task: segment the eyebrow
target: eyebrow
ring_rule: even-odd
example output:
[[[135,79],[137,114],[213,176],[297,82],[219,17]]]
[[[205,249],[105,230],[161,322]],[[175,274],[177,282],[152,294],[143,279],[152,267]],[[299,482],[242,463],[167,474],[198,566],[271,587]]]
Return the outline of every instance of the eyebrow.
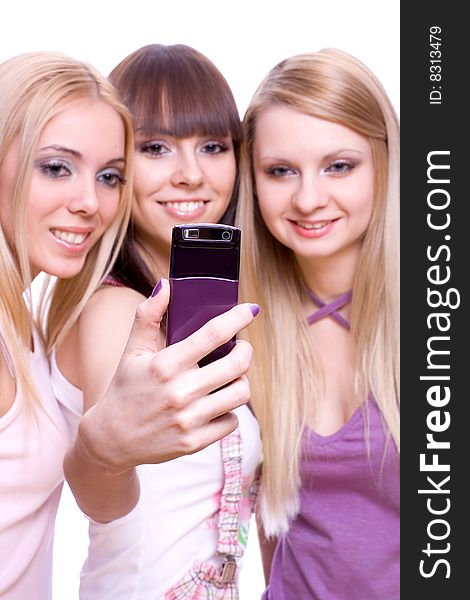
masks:
[[[339,154],[346,153],[350,152],[358,155],[363,156],[364,152],[360,150],[349,148],[341,148],[343,149],[336,150],[324,156],[322,160],[327,161],[331,160]],[[284,162],[288,162],[291,160],[284,157],[269,155],[260,156],[258,160],[263,161]]]
[[[59,152],[66,153],[71,155],[78,159],[82,159],[83,158],[82,154],[78,151],[64,146],[54,144],[54,145],[47,146],[39,149],[39,152],[44,152],[52,150]],[[126,164],[124,157],[118,157],[109,160],[104,164],[109,165],[119,163]]]

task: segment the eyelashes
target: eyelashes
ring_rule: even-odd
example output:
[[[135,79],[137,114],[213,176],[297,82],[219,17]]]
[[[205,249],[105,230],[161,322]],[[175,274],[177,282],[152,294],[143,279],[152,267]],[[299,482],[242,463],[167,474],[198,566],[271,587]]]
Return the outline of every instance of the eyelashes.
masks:
[[[341,159],[333,161],[321,169],[321,172],[324,173],[335,176],[341,176],[350,173],[358,164],[354,161]],[[274,178],[281,178],[298,175],[299,171],[298,170],[290,166],[282,164],[271,166],[265,169],[266,174]]]
[[[70,161],[58,159],[50,159],[36,164],[36,168],[46,177],[52,179],[65,179],[74,175],[75,171],[73,164]],[[95,178],[99,182],[110,188],[114,188],[120,185],[125,185],[127,181],[122,174],[121,170],[116,167],[109,167],[98,172]]]
[[[209,154],[218,154],[229,151],[229,145],[226,143],[218,141],[212,141],[205,144],[201,149],[204,153]]]
[[[37,164],[37,167],[42,174],[50,178],[59,178],[66,177],[72,174],[72,170],[70,165],[67,161],[63,161],[55,159]]]
[[[170,152],[171,150],[164,144],[160,142],[154,141],[156,142],[146,142],[139,145],[138,150],[142,153],[154,157],[161,156]]]
[[[142,143],[137,146],[137,151],[150,157],[158,157],[170,154],[174,151],[173,147],[165,142],[163,141],[156,140],[152,141],[147,141]],[[205,142],[195,149],[195,150],[207,155],[215,155],[227,152],[231,147],[228,143],[218,140],[212,140]]]
[[[109,187],[115,187],[119,185],[124,185],[128,182],[122,175],[119,171],[111,170],[106,170],[106,171],[99,173],[97,177],[97,180]]]
[[[345,160],[336,160],[330,165],[324,171],[334,174],[345,174],[351,171],[356,167],[356,163],[351,161]]]
[[[289,167],[280,165],[281,166],[276,166],[266,169],[266,173],[270,176],[274,177],[275,178],[279,178],[286,177],[290,175],[294,175],[298,172],[297,171]]]

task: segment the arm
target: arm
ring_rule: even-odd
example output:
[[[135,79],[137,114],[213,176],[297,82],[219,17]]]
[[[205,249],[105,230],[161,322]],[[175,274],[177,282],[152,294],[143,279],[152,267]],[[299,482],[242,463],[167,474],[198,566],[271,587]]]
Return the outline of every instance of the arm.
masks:
[[[88,411],[105,392],[116,370],[128,340],[137,307],[146,299],[131,288],[108,286],[96,292],[87,304],[73,329],[56,353],[58,365],[66,377],[83,390],[84,412]],[[111,477],[104,466],[87,455],[87,449],[82,444],[78,435],[73,452],[67,458],[64,465],[72,490],[77,490],[77,501],[84,512],[99,521],[111,520],[129,512],[138,500],[139,494],[139,485],[134,469]],[[107,498],[105,514],[101,516],[94,507],[103,506],[104,498]]]
[[[139,487],[134,468],[138,464],[163,462],[184,454],[196,452],[236,429],[237,419],[230,411],[248,401],[249,390],[245,375],[251,359],[251,346],[241,340],[228,356],[202,368],[197,367],[197,362],[215,348],[230,339],[254,319],[249,305],[240,305],[211,321],[187,339],[172,346],[158,351],[159,323],[168,303],[169,285],[165,280],[159,294],[139,306],[127,346],[111,381],[104,394],[85,414],[80,424],[75,442],[65,459],[64,468],[67,479],[81,509],[95,520],[105,522],[122,516],[131,510],[138,499]]]

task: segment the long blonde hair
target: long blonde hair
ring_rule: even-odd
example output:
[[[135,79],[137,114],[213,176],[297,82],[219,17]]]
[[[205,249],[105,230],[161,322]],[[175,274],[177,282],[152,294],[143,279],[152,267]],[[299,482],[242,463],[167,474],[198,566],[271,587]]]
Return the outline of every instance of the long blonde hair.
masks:
[[[32,52],[13,57],[0,65],[0,164],[15,140],[19,141],[19,154],[18,169],[12,201],[13,239],[8,242],[0,226],[0,327],[17,381],[31,399],[38,397],[29,372],[28,360],[33,324],[33,320],[28,292],[32,283],[26,229],[27,202],[36,147],[41,133],[48,122],[69,103],[83,99],[98,99],[113,108],[120,116],[124,125],[126,145],[125,152],[126,165],[124,177],[131,182],[134,147],[132,122],[128,112],[111,84],[91,66],[58,53],[46,52]],[[66,334],[113,261],[126,229],[132,205],[132,190],[130,184],[122,187],[118,211],[112,224],[88,255],[82,272],[68,280],[57,280],[46,306],[43,293],[40,301],[38,330],[43,334],[48,351]],[[46,325],[46,308],[50,308]]]
[[[274,238],[264,224],[259,210],[252,168],[252,155],[257,119],[262,111],[273,105],[288,106],[303,113],[343,125],[366,137],[371,144],[375,173],[375,201],[372,218],[364,239],[353,285],[351,328],[356,350],[356,388],[363,398],[369,391],[374,395],[392,439],[399,449],[399,129],[396,115],[381,84],[364,64],[341,50],[325,49],[318,52],[293,56],[274,67],[259,86],[248,108],[243,122],[245,138],[241,153],[241,185],[236,224],[243,230],[243,255],[241,281],[241,296],[259,302],[261,314],[250,327],[247,334],[254,348],[254,358],[250,372],[252,403],[262,431],[264,454],[260,504],[265,532],[268,536],[287,532],[289,521],[298,513],[299,505],[301,435],[305,424],[306,404],[316,400],[323,382],[318,359],[311,350],[308,328],[302,308],[304,292],[300,273],[293,253]]]

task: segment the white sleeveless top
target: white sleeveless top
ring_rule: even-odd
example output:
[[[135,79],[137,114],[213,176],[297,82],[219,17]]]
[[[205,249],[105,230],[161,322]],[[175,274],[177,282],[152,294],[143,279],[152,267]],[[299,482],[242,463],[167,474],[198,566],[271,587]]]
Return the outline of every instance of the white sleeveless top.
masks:
[[[140,465],[138,469],[141,486],[141,495],[138,504],[127,516],[104,525],[90,521],[90,541],[88,557],[81,571],[80,600],[155,600],[181,597],[173,588],[186,577],[196,563],[211,563],[218,572],[223,562],[217,551],[219,534],[218,521],[221,492],[224,485],[224,473],[222,463],[221,443],[217,442],[197,453],[157,465]],[[261,460],[261,447],[259,427],[249,408],[244,406],[236,410],[243,450],[241,462],[242,493],[239,505],[238,526],[234,536],[241,551],[237,553],[237,565],[241,566],[241,555],[246,546],[253,501],[252,488],[258,466]],[[72,430],[76,429],[81,412],[82,392],[69,383],[60,372],[53,355],[51,372],[53,388]],[[185,579],[182,588],[187,589]]]
[[[13,404],[7,413],[0,418],[0,596],[3,600],[50,599],[52,586],[52,553],[54,524],[63,481],[63,458],[71,441],[64,418],[51,389],[48,362],[38,336],[34,334],[34,352],[29,356],[32,375],[41,394],[41,405],[30,409],[19,388]]]

